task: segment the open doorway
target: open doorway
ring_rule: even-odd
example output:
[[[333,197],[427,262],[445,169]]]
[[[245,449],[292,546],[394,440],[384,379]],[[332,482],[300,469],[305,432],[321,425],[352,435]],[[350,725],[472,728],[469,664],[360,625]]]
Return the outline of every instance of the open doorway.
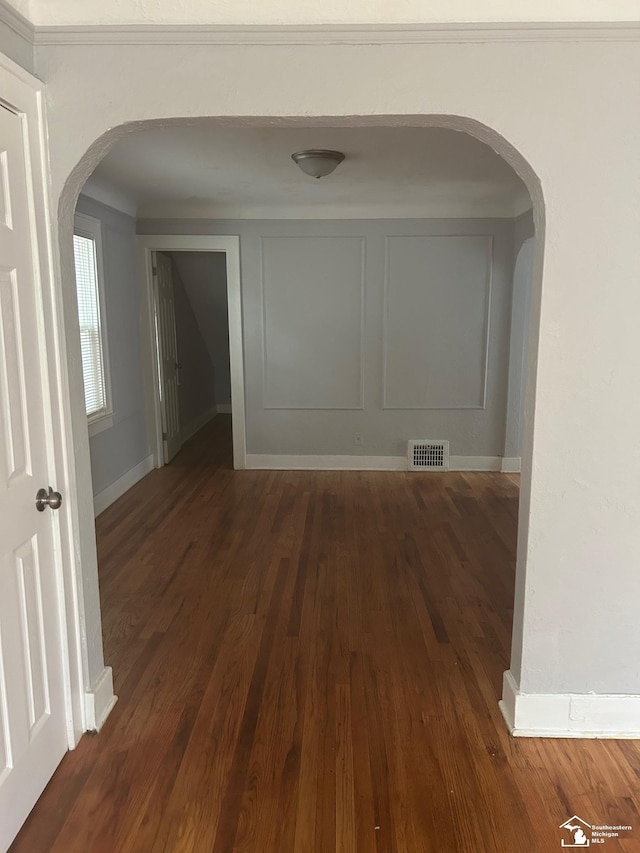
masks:
[[[145,235],[138,237],[138,271],[143,290],[142,327],[142,353],[147,401],[147,414],[155,468],[171,460],[183,444],[216,414],[232,415],[233,468],[244,468],[246,455],[243,352],[238,237],[215,237]]]
[[[153,252],[154,341],[159,383],[158,390],[163,432],[164,464],[170,462],[185,443],[216,415],[231,417],[232,413],[226,253]]]
[[[310,144],[319,131],[309,128],[215,129],[199,126],[148,129],[117,146],[98,170],[98,181],[125,177],[140,195],[131,221],[137,262],[139,360],[146,410],[149,467],[162,467],[213,412],[232,406],[234,468],[299,469],[406,470],[408,439],[446,439],[451,471],[520,471],[520,422],[510,451],[507,406],[521,412],[525,355],[521,343],[530,307],[513,296],[513,262],[522,221],[533,231],[532,200],[524,183],[502,157],[469,134],[443,128],[332,128],[324,131],[327,144],[362,152],[341,166],[345,174],[332,184],[298,184],[287,152]],[[226,397],[201,394],[203,384],[211,389],[223,375],[212,362],[209,377],[186,376],[187,366],[178,344],[174,282],[188,257],[196,265],[215,255],[225,262],[229,343]],[[214,207],[203,208],[203,199],[186,195],[196,187],[171,184],[175,199],[155,195],[168,161],[193,164],[202,183],[213,145],[220,165],[213,178],[219,190]],[[208,346],[202,324],[210,308],[192,301],[183,329],[193,365]],[[247,455],[245,407],[251,412],[251,444]],[[260,180],[239,181],[251,163]],[[171,295],[168,300],[158,294],[161,278]],[[437,177],[443,186],[437,199],[431,190]],[[205,379],[186,390],[186,378]],[[239,274],[241,241],[243,270],[242,294]],[[210,211],[218,215],[197,219],[196,213]],[[354,187],[359,186],[358,207],[353,204]],[[387,163],[389,151],[404,153]],[[510,359],[523,369],[511,372]],[[243,344],[243,322],[250,332]]]

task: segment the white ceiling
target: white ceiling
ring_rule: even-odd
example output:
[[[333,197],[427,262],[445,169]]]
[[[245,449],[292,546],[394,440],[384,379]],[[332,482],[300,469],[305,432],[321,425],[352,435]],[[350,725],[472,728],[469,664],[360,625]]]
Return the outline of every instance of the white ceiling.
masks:
[[[640,0],[428,0],[322,0],[258,0],[122,0],[9,0],[10,4],[37,25],[166,24],[251,25],[388,24],[460,22],[583,21],[631,21],[640,18]]]
[[[465,134],[439,128],[383,127],[222,127],[207,123],[142,130],[119,142],[98,167],[87,186],[86,193],[115,206],[129,208],[141,217],[288,218],[375,218],[515,216],[532,207],[525,187],[508,164],[487,146]],[[307,148],[331,148],[345,152],[346,159],[331,176],[316,180],[302,173],[290,158],[293,152]]]

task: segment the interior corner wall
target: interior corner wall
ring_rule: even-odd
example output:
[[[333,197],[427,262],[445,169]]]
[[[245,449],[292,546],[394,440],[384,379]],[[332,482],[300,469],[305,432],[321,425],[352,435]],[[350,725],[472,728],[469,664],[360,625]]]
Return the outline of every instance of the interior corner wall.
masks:
[[[526,240],[535,236],[535,227],[533,215],[533,210],[529,210],[514,219],[513,248],[513,252],[514,264],[520,249]]]
[[[504,447],[510,330],[513,221],[472,219],[466,220],[389,220],[281,221],[139,220],[138,233],[240,234],[241,254],[248,454],[269,455],[405,457],[408,438],[449,439],[452,456],[501,457]],[[356,433],[363,433],[363,444],[355,444]],[[412,332],[406,329],[413,316]]]
[[[134,218],[94,200],[80,195],[76,211],[100,220],[102,229],[104,288],[113,416],[113,426],[90,437],[91,466],[94,498],[146,460],[150,453],[145,410],[145,394],[142,375],[140,339],[140,299],[135,262],[136,234]]]
[[[178,390],[181,433],[186,436],[193,433],[204,416],[215,409],[215,369],[205,341],[200,330],[195,312],[179,270],[175,262],[175,253],[167,253],[171,259],[172,265],[174,292],[176,336],[177,353],[179,364],[179,383]]]

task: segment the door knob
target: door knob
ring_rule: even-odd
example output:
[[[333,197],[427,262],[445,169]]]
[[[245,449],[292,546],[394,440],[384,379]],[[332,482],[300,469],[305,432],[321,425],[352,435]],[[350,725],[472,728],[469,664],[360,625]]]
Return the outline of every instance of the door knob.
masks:
[[[36,497],[36,508],[39,512],[43,512],[47,506],[53,510],[59,509],[62,503],[62,494],[49,487],[48,491],[43,488],[38,491]]]

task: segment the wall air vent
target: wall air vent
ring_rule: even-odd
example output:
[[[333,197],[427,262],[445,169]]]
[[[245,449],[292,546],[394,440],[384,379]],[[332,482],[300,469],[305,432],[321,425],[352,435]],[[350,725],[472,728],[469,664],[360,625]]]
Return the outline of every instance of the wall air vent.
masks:
[[[408,470],[414,471],[425,470],[447,471],[449,468],[449,442],[445,440],[409,440],[408,445]]]

